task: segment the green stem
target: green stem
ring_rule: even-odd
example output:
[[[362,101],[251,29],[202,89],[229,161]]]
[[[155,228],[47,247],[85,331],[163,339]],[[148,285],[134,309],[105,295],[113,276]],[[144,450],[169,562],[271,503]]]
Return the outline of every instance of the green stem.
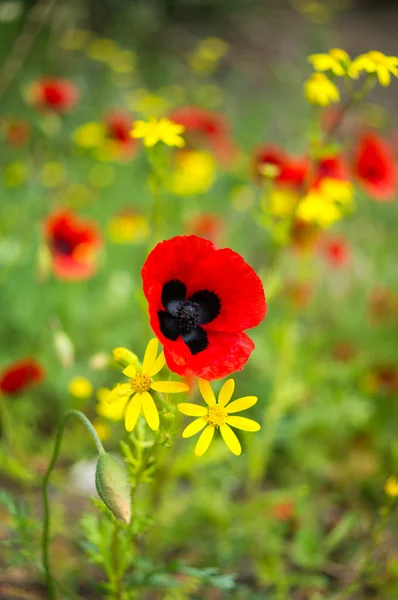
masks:
[[[58,457],[65,427],[70,417],[74,416],[81,420],[83,424],[92,437],[96,447],[98,454],[106,453],[92,424],[83,413],[77,410],[69,410],[65,415],[58,428],[53,452],[49,466],[43,480],[42,488],[44,511],[44,522],[42,538],[42,558],[49,600],[56,600],[55,583],[51,573],[49,556],[50,520],[50,507],[48,493],[48,486],[51,474]]]

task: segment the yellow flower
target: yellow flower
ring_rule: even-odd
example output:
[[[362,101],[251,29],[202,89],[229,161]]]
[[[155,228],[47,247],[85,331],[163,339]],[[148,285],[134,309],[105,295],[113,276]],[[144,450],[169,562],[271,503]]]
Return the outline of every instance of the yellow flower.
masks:
[[[207,152],[192,150],[184,150],[175,157],[175,166],[170,176],[169,188],[175,194],[182,196],[194,195],[207,192],[214,182],[215,177],[216,165],[215,160],[211,154]]]
[[[378,51],[370,51],[359,56],[353,61],[348,74],[355,79],[364,71],[370,74],[375,73],[381,85],[386,86],[390,84],[391,74],[398,78],[398,57],[394,56],[387,56]]]
[[[313,54],[308,57],[308,60],[313,66],[316,71],[331,71],[334,75],[341,76],[345,75],[350,64],[350,57],[344,50],[335,48],[326,53]]]
[[[127,398],[122,402],[114,404],[109,404],[108,399],[111,393],[112,393],[110,389],[106,388],[101,388],[97,390],[96,394],[98,401],[96,408],[96,412],[101,416],[112,421],[119,421],[123,419],[124,412],[127,404]]]
[[[296,213],[298,218],[303,220],[303,221],[316,223],[322,227],[328,227],[343,216],[339,207],[335,204],[331,198],[318,189],[314,189],[309,191],[307,195],[301,200]]]
[[[163,393],[177,393],[189,391],[188,386],[184,383],[172,381],[152,381],[152,377],[160,371],[165,364],[165,359],[163,351],[157,358],[158,346],[158,340],[154,337],[148,344],[145,353],[142,367],[134,366],[131,364],[122,371],[129,379],[129,383],[119,384],[110,394],[106,400],[111,404],[117,401],[129,399],[124,415],[125,421],[125,426],[127,431],[132,431],[136,424],[142,409],[145,418],[150,428],[155,431],[159,429],[159,417],[158,410],[152,396],[149,392],[150,390]]]
[[[110,436],[110,429],[107,423],[105,423],[98,419],[96,419],[93,423],[94,428],[96,431],[98,436],[101,441],[106,441]]]
[[[314,73],[304,84],[306,98],[310,103],[315,105],[326,106],[330,104],[339,102],[340,96],[338,88],[324,73]]]
[[[348,181],[331,178],[328,177],[323,179],[320,186],[323,193],[331,198],[338,203],[347,205],[351,203],[353,198],[353,193],[354,189],[352,183]]]
[[[148,220],[144,216],[133,214],[120,214],[111,219],[108,223],[107,227],[108,235],[112,242],[120,244],[138,244],[147,240],[150,234]]]
[[[266,213],[270,212],[273,216],[280,217],[285,217],[292,214],[299,200],[299,196],[297,192],[286,188],[279,187],[271,190],[271,192],[268,199],[268,194],[262,199],[262,207]]]
[[[104,141],[105,137],[105,128],[103,124],[95,122],[89,122],[76,129],[73,135],[73,139],[75,143],[79,146],[83,148],[88,149],[94,148],[98,146]]]
[[[49,162],[44,164],[41,170],[40,175],[41,180],[44,186],[51,188],[56,187],[62,183],[65,179],[66,175],[65,167],[62,163],[53,161],[55,162]]]
[[[95,38],[90,44],[87,50],[87,53],[90,58],[102,62],[109,63],[114,60],[120,51],[118,46],[113,40],[104,38]]]
[[[83,377],[75,377],[70,381],[69,386],[68,385],[70,394],[76,398],[81,399],[85,399],[90,397],[93,391],[93,387],[91,383],[87,378]]]
[[[385,493],[389,496],[393,498],[398,497],[398,480],[395,476],[390,476],[387,480],[384,487]]]
[[[231,378],[224,383],[219,393],[217,400],[209,382],[201,379],[197,380],[202,397],[209,406],[205,407],[190,403],[178,404],[178,408],[184,415],[198,417],[183,430],[182,437],[187,438],[193,436],[204,428],[195,447],[195,456],[202,456],[208,448],[214,435],[215,429],[219,428],[222,436],[228,448],[236,455],[241,455],[241,444],[230,426],[246,431],[254,432],[260,430],[260,424],[250,419],[238,416],[229,416],[234,413],[240,412],[254,405],[257,401],[257,397],[253,396],[242,397],[229,404],[235,388],[235,381]]]
[[[185,126],[174,123],[166,118],[157,119],[152,117],[149,121],[135,121],[133,124],[133,129],[130,135],[134,138],[143,138],[145,146],[152,147],[160,141],[171,147],[183,147],[185,142],[181,135],[185,130]]]
[[[191,68],[201,74],[208,74],[216,69],[221,59],[227,54],[229,46],[226,42],[218,38],[207,38],[201,42],[196,50],[192,54],[189,59],[189,63]]]

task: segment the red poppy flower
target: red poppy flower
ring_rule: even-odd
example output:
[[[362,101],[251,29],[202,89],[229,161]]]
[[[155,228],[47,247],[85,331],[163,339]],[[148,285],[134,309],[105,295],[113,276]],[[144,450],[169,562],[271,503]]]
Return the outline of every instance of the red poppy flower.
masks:
[[[353,172],[367,193],[377,200],[384,201],[392,200],[396,193],[397,189],[397,176],[396,167],[393,155],[388,145],[376,133],[369,133],[361,136],[354,153]]]
[[[212,242],[196,236],[177,236],[159,243],[149,255],[142,269],[143,289],[149,304],[150,323],[156,335],[163,345],[167,363],[170,369],[180,375],[195,375],[208,380],[221,378],[243,368],[254,348],[253,341],[242,331],[260,324],[266,313],[266,304],[262,283],[254,271],[239,254],[229,249],[217,249]]]
[[[223,116],[216,112],[193,106],[187,106],[175,110],[169,116],[170,120],[182,125],[186,128],[186,132],[183,137],[187,141],[188,147],[194,147],[205,145],[209,147],[221,163],[228,164],[234,161],[237,157],[238,151],[236,146],[231,138],[229,127],[227,122]]]
[[[32,94],[33,103],[39,108],[45,110],[50,110],[61,113],[65,113],[71,110],[76,104],[78,100],[78,90],[75,84],[69,80],[57,78],[45,78],[38,81],[33,85]]]
[[[298,190],[303,186],[309,171],[310,164],[307,158],[301,158],[293,159],[282,149],[274,145],[263,145],[258,147],[254,154],[254,172],[256,177],[259,181],[263,180],[262,168],[267,164],[276,166],[278,169],[278,173],[273,180],[278,184],[294,188]]]
[[[56,213],[49,217],[45,225],[45,234],[52,257],[52,265],[55,275],[62,279],[69,280],[76,280],[90,277],[95,272],[96,266],[96,254],[101,242],[96,225],[91,222],[82,221],[75,214],[70,211],[64,210]]]
[[[340,180],[349,180],[349,175],[347,166],[343,156],[341,155],[334,155],[330,156],[326,156],[318,161],[315,165],[315,179],[313,185],[315,186],[323,180],[321,179],[330,178]]]
[[[4,394],[15,394],[24,390],[33,384],[41,381],[44,377],[44,371],[40,364],[37,361],[27,358],[15,362],[9,365],[0,375],[0,391]]]
[[[325,257],[327,261],[332,267],[337,268],[341,268],[347,266],[350,260],[350,249],[348,244],[343,238],[339,237],[333,237],[329,238],[326,238],[322,241],[321,246],[321,250]]]
[[[188,222],[186,230],[190,233],[192,233],[200,237],[204,237],[216,243],[219,239],[222,229],[222,221],[220,215],[213,213],[202,213],[197,215]]]
[[[136,153],[138,146],[137,140],[131,137],[130,133],[131,133],[133,119],[129,114],[119,110],[115,110],[107,115],[105,118],[106,134],[107,138],[115,143],[115,149],[120,158],[131,158]]]

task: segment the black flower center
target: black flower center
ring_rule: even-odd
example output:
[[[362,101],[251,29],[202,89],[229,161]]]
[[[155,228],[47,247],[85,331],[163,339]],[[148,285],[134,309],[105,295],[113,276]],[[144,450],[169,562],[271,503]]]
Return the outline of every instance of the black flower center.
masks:
[[[59,254],[65,255],[69,255],[73,253],[74,244],[69,240],[59,237],[55,237],[52,241],[52,247],[55,252]]]
[[[208,345],[208,337],[206,332],[201,326],[214,320],[220,312],[221,307],[221,303],[217,295],[213,292],[206,289],[197,291],[188,298],[186,298],[187,289],[184,283],[176,279],[172,279],[163,285],[161,298],[162,304],[165,310],[158,311],[158,315],[161,332],[168,339],[176,341],[180,335],[190,350],[192,354],[196,354],[204,350]]]

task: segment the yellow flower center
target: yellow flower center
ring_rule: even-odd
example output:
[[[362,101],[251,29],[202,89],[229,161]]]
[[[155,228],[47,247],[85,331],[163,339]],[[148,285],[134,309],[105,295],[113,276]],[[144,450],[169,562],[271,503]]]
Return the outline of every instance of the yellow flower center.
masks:
[[[209,408],[207,414],[205,418],[209,425],[217,427],[224,424],[228,415],[226,410],[222,407],[218,405]]]
[[[141,393],[146,392],[144,391],[150,390],[149,389],[151,385],[151,378],[143,374],[136,374],[130,381],[132,389],[136,392]]]

